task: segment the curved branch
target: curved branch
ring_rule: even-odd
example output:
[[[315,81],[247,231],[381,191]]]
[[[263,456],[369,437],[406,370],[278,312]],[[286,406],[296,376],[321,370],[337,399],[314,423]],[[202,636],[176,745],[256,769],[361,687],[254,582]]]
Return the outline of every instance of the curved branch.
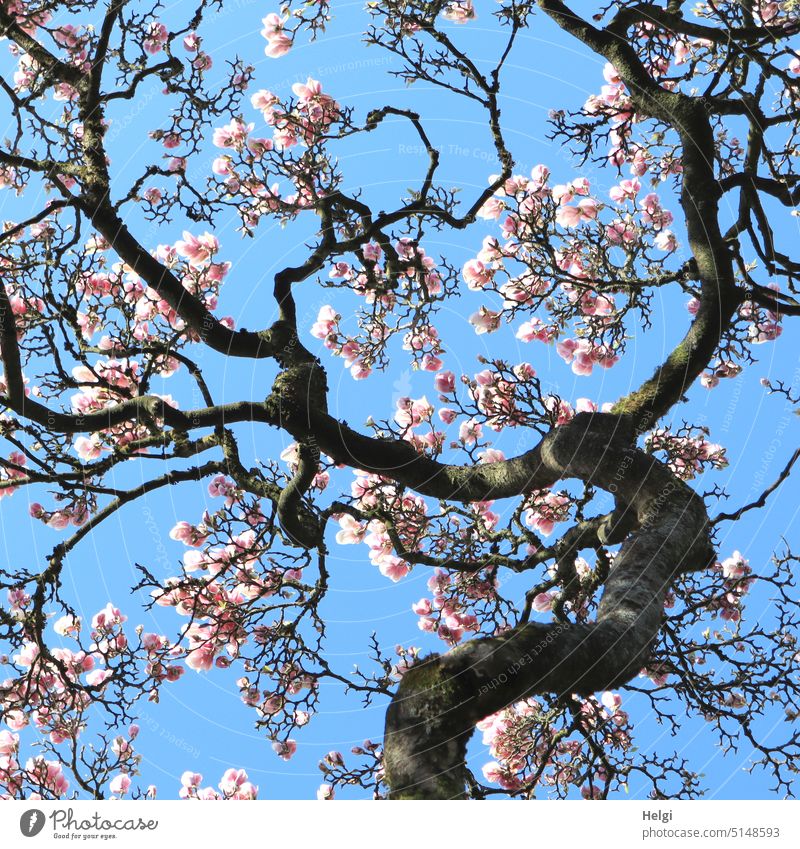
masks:
[[[677,574],[707,567],[714,556],[708,537],[708,520],[702,500],[656,459],[614,437],[615,420],[602,414],[577,416],[573,422],[553,430],[543,441],[540,452],[542,473],[552,481],[573,476],[619,494],[635,510],[639,527],[623,544],[610,573],[594,624],[526,623],[501,636],[473,640],[441,656],[433,656],[405,674],[387,713],[385,747],[386,774],[393,798],[462,798],[467,778],[464,760],[466,745],[478,721],[517,700],[536,693],[587,694],[621,684],[642,669],[662,622],[665,594]]]
[[[661,87],[653,78],[625,36],[627,29],[618,21],[616,28],[596,29],[559,0],[539,0],[539,6],[562,28],[612,63],[628,88],[637,112],[665,123],[675,129],[681,143],[683,175],[681,190],[681,203],[685,216],[688,239],[701,288],[700,307],[687,335],[641,387],[618,401],[612,412],[629,416],[639,432],[649,427],[679,401],[707,365],[742,299],[736,285],[732,258],[719,227],[719,199],[722,191],[715,175],[716,150],[709,114],[715,110],[709,98],[693,97]]]
[[[135,238],[108,201],[97,205],[85,200],[81,204],[82,209],[102,236],[131,269],[137,274],[169,304],[195,333],[212,349],[230,356],[260,359],[274,356],[280,345],[276,340],[271,328],[260,332],[253,332],[245,330],[231,330],[212,315],[201,301],[187,291],[173,273],[148,252]]]

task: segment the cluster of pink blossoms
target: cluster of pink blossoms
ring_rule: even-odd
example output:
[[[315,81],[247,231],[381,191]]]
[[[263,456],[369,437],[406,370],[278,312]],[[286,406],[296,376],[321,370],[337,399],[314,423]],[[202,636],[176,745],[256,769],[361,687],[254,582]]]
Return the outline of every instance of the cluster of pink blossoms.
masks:
[[[23,769],[18,762],[19,735],[14,733],[32,724],[54,747],[66,742],[74,744],[86,728],[86,713],[92,704],[91,689],[104,690],[114,675],[113,666],[116,658],[128,652],[128,642],[122,627],[127,618],[110,603],[92,617],[88,651],[59,647],[50,649],[48,656],[43,655],[35,642],[25,642],[11,661],[26,673],[15,679],[7,679],[0,685],[3,695],[0,705],[5,723],[12,731],[0,731],[0,787],[13,796],[24,788],[33,788],[34,795],[27,798],[61,797],[70,787],[58,763],[39,757],[30,759]],[[122,796],[130,786],[129,774],[137,770],[140,759],[131,745],[138,732],[138,726],[131,725],[126,736],[118,736],[109,742],[107,766],[121,772],[111,782],[111,791]],[[77,640],[81,630],[81,618],[67,613],[53,623],[53,629],[61,638]],[[12,590],[9,595],[10,608],[23,614],[32,599],[20,590]]]
[[[344,544],[362,542],[368,546],[370,560],[373,565],[377,566],[382,575],[395,582],[399,581],[410,572],[412,566],[394,554],[394,547],[386,531],[385,525],[378,520],[372,520],[364,525],[346,514],[339,517],[339,521],[341,530],[337,533],[337,542]]]
[[[201,787],[203,779],[202,774],[187,771],[182,774],[179,795],[181,799],[209,800],[256,800],[258,795],[258,787],[251,783],[245,770],[230,768],[224,773],[216,789],[209,786]]]
[[[316,321],[311,329],[311,334],[322,341],[334,356],[341,356],[354,379],[364,379],[371,374],[375,357],[375,351],[383,347],[394,333],[405,330],[402,349],[412,352],[415,366],[425,371],[438,371],[442,366],[442,344],[436,328],[429,324],[416,323],[408,325],[390,323],[391,314],[400,297],[412,299],[417,297],[417,290],[423,291],[425,300],[441,295],[443,289],[441,276],[433,257],[429,256],[422,247],[403,236],[393,244],[400,265],[393,270],[397,278],[392,285],[397,291],[388,291],[389,287],[383,249],[376,243],[370,243],[362,247],[363,268],[344,261],[335,262],[329,272],[330,279],[339,280],[375,308],[369,319],[363,322],[361,336],[349,336],[340,329],[341,317],[330,304],[321,307]]]
[[[549,490],[536,490],[531,492],[526,501],[525,523],[533,530],[546,536],[550,535],[553,531],[556,523],[564,522],[568,519],[572,501],[567,495],[555,493]]]
[[[645,436],[645,445],[648,450],[666,453],[666,463],[675,475],[684,480],[691,480],[707,466],[718,469],[724,469],[728,464],[725,448],[720,445],[707,441],[704,436],[678,435],[673,433],[667,428],[658,428]]]
[[[357,342],[342,336],[339,329],[339,322],[342,318],[331,305],[324,305],[320,308],[317,318],[310,331],[311,335],[324,341],[325,347],[329,349],[337,356],[342,356],[354,379],[364,379],[371,373],[371,369],[365,366],[358,358],[359,347]]]
[[[263,551],[254,530],[248,530],[231,537],[230,542],[223,546],[187,551],[184,556],[184,568],[189,573],[200,573],[198,580],[189,584],[178,577],[169,579],[165,582],[166,589],[152,591],[158,605],[173,607],[181,615],[190,617],[191,621],[183,634],[186,645],[185,665],[196,671],[207,671],[215,666],[226,667],[239,656],[241,647],[249,640],[241,619],[241,606],[252,599],[273,596],[287,575],[259,575],[255,567]],[[171,537],[193,548],[201,548],[207,540],[207,529],[204,522],[198,525],[180,521],[171,532]],[[230,497],[230,487],[215,480],[211,485],[220,496]],[[287,578],[300,577],[298,572]]]
[[[329,95],[324,93],[320,82],[309,77],[305,83],[296,83],[291,87],[296,100],[288,111],[284,109],[278,97],[268,90],[260,90],[251,96],[251,105],[260,111],[266,124],[274,129],[271,141],[256,140],[254,153],[261,155],[274,147],[278,150],[286,150],[302,142],[308,145],[315,144],[340,117],[340,105]],[[247,142],[247,137],[254,125],[244,125],[236,120],[237,127],[234,132],[233,143],[217,144],[221,147],[230,147],[240,152]]]
[[[724,592],[720,595],[716,595],[706,604],[706,609],[717,613],[724,620],[737,623],[741,617],[741,606],[743,597],[747,594],[753,582],[752,570],[747,559],[737,549],[731,556],[720,562],[715,563],[714,570],[724,578]]]
[[[398,495],[395,484],[378,476],[356,470],[351,492],[354,499],[354,506],[363,511],[380,510],[391,513],[393,530],[406,550],[418,550],[421,546],[427,521],[427,505],[422,497],[408,492]],[[347,514],[341,514],[336,517],[341,527],[335,538],[339,544],[352,544],[363,543],[368,546],[370,560],[384,576],[395,582],[399,581],[411,571],[411,564],[394,554],[394,545],[385,524],[377,518],[364,523]]]
[[[2,731],[0,735],[0,800],[12,800],[27,787],[33,787],[38,789],[25,793],[26,800],[59,799],[65,797],[70,785],[61,763],[56,760],[48,760],[42,756],[30,757],[22,768],[16,757],[19,740],[17,735],[9,735],[16,740],[12,742],[4,740],[3,736],[9,732]]]
[[[140,277],[120,262],[113,264],[109,271],[95,270],[84,274],[78,282],[78,291],[84,296],[77,318],[85,339],[90,341],[104,322],[108,307],[115,305],[133,313],[132,334],[137,341],[144,342],[160,337],[162,322],[172,331],[185,331],[185,324],[172,307],[153,289],[145,284]],[[186,290],[200,299],[210,311],[217,308],[219,290],[231,266],[230,262],[215,262],[214,258],[219,250],[219,243],[216,237],[207,232],[198,236],[184,230],[183,238],[172,245],[159,245],[153,255],[177,276]],[[86,245],[86,253],[95,256],[109,250],[103,239],[93,239]],[[177,361],[165,357],[161,374],[166,377],[177,368]],[[98,347],[112,352],[118,343],[113,338],[105,336],[100,341]],[[219,320],[233,330],[232,318],[224,317]],[[189,337],[196,341],[200,338],[193,334]],[[106,259],[100,257],[101,267]]]
[[[292,46],[292,39],[285,31],[284,26],[288,19],[287,17],[282,17],[276,13],[270,13],[262,19],[263,27],[261,34],[267,41],[267,45],[265,48],[265,54],[271,58],[278,58],[288,53]]]
[[[578,375],[589,375],[596,364],[609,369],[620,359],[614,348],[591,339],[603,325],[616,321],[616,307],[613,293],[601,294],[593,290],[599,249],[575,231],[583,224],[595,223],[605,245],[603,255],[611,248],[620,247],[629,252],[636,250],[647,235],[660,250],[671,252],[678,246],[674,235],[668,228],[672,218],[654,191],[640,198],[641,184],[637,178],[625,179],[611,189],[610,196],[616,207],[617,216],[604,225],[598,220],[606,205],[592,196],[588,178],[579,177],[566,184],[549,186],[549,168],[539,164],[531,170],[531,176],[513,175],[483,206],[479,214],[482,218],[498,220],[507,212],[502,225],[503,242],[487,235],[477,256],[463,264],[462,275],[469,289],[495,291],[503,297],[503,309],[495,309],[483,304],[469,319],[477,334],[490,333],[499,328],[507,310],[512,317],[518,308],[529,305],[547,304],[546,298],[560,291],[581,321],[591,319],[588,335],[585,327],[577,330],[577,339],[566,339],[558,343],[558,352]],[[536,259],[535,245],[546,229],[550,214],[554,223],[564,229],[564,246],[555,251],[555,266],[549,281],[531,270],[542,263]],[[522,341],[556,342],[563,329],[558,322],[548,323],[537,315],[523,322],[516,335]],[[514,261],[529,266],[520,274],[512,275],[506,266]]]
[[[13,495],[17,488],[13,484],[13,480],[27,477],[25,469],[27,458],[22,452],[14,451],[9,454],[8,461],[0,464],[0,500],[4,497]]]
[[[214,130],[212,143],[225,152],[215,158],[212,164],[212,172],[223,180],[224,189],[230,195],[242,199],[239,210],[244,232],[252,233],[262,216],[278,213],[290,219],[304,209],[314,209],[325,189],[320,183],[320,173],[302,157],[295,162],[283,153],[298,145],[312,146],[320,143],[330,128],[340,117],[340,106],[331,96],[323,92],[321,83],[309,77],[305,83],[295,83],[292,87],[294,99],[285,105],[277,95],[263,88],[251,96],[251,105],[260,112],[267,125],[272,128],[272,136],[268,138],[253,135],[254,123],[246,123],[236,116],[227,124]],[[279,180],[269,184],[269,177],[272,173],[291,181],[295,191],[283,195]]]
[[[547,719],[547,711],[536,699],[525,699],[487,717],[476,725],[483,734],[483,744],[487,746],[493,760],[483,766],[482,771],[486,780],[512,793],[524,790],[531,792],[536,789],[535,780],[547,787],[557,787],[562,795],[572,786],[579,789],[583,799],[601,798],[602,791],[593,781],[606,779],[602,766],[592,769],[592,782],[586,781],[588,764],[584,763],[584,744],[580,739],[571,740]],[[609,691],[603,693],[599,702],[593,697],[582,701],[579,720],[585,731],[603,732],[604,744],[611,748],[626,749],[630,744],[628,716],[621,708],[621,695]]]
[[[444,570],[437,568],[427,582],[427,586],[433,598],[423,598],[411,606],[413,611],[419,617],[418,626],[423,632],[434,633],[449,646],[457,645],[466,634],[479,632],[480,628],[476,614],[469,612],[464,601],[455,590],[456,578]]]
[[[656,166],[661,180],[682,172],[681,160],[669,153],[655,163],[652,153],[631,139],[633,125],[636,119],[634,108],[622,78],[612,64],[606,63],[603,72],[605,82],[599,94],[590,95],[582,108],[587,116],[606,116],[610,122],[608,162],[619,169],[627,163],[633,176],[642,177]],[[700,38],[690,43],[676,38],[674,45],[674,61],[676,65],[684,64],[692,48],[699,48],[704,44]],[[667,56],[657,58],[650,71],[657,80],[669,71],[670,62]],[[661,84],[664,88],[670,89],[674,87],[673,81],[664,80]]]
[[[578,375],[591,375],[594,365],[598,365],[604,368],[610,368],[618,362],[620,358],[606,345],[596,345],[586,339],[566,339],[557,343],[556,348],[559,355],[567,364],[571,364],[572,371]]]

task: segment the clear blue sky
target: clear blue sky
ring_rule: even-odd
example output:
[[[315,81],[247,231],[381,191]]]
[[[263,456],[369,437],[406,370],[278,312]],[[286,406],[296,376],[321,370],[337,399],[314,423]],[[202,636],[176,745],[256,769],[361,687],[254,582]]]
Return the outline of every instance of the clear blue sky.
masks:
[[[296,737],[300,747],[290,763],[278,759],[267,740],[253,729],[253,711],[241,704],[231,673],[188,674],[176,685],[163,688],[161,705],[142,704],[138,749],[143,755],[141,784],[157,783],[161,799],[176,795],[182,770],[202,771],[206,783],[215,784],[227,766],[244,767],[264,798],[310,798],[322,779],[316,764],[326,752],[382,737],[384,703],[363,710],[357,695],[345,696],[339,687],[324,684],[320,715]],[[300,44],[281,61],[264,57],[260,20],[272,7],[244,0],[228,3],[206,34],[205,48],[221,68],[223,56],[236,51],[256,66],[255,85],[287,97],[292,83],[312,75],[342,103],[354,107],[361,116],[382,105],[410,106],[421,113],[434,144],[442,148],[442,175],[467,196],[483,188],[497,166],[482,118],[455,98],[420,87],[409,89],[387,73],[395,66],[386,55],[359,42],[365,18],[361,3],[335,3],[335,18],[327,34],[317,44]],[[731,491],[731,507],[749,501],[776,476],[797,443],[800,421],[758,385],[763,375],[796,383],[800,361],[789,322],[781,340],[754,349],[759,361],[711,392],[697,386],[674,416],[711,427],[711,440],[726,445],[731,466],[693,482],[700,491],[719,485]],[[63,588],[78,612],[89,618],[109,600],[124,609],[132,623],[154,631],[153,614],[165,629],[182,625],[171,611],[139,612],[128,588],[139,579],[133,564],[144,563],[159,577],[173,574],[185,548],[167,535],[177,519],[198,520],[208,499],[204,485],[185,484],[131,504],[84,541],[69,558]],[[552,169],[557,182],[585,173],[603,196],[615,180],[612,171],[576,170],[566,150],[547,141],[546,113],[553,108],[578,108],[602,83],[603,62],[538,16],[532,30],[524,33],[505,71],[502,107],[508,142],[523,173],[541,161]],[[445,366],[458,374],[478,371],[477,353],[531,362],[548,387],[573,403],[579,396],[611,402],[646,377],[687,328],[686,295],[668,291],[655,294],[655,324],[646,335],[633,325],[628,355],[615,369],[577,378],[550,346],[517,343],[511,330],[476,337],[466,319],[483,299],[471,293],[443,310],[438,326],[446,344]],[[440,641],[419,631],[409,605],[426,594],[427,571],[420,567],[398,585],[389,582],[368,562],[365,546],[340,547],[334,544],[331,531],[331,589],[324,607],[329,622],[328,659],[341,670],[367,663],[366,649],[373,630],[388,648],[397,643],[439,650]],[[224,258],[234,262],[218,308],[249,328],[268,326],[274,315],[270,278],[275,271],[303,256],[304,226],[262,226],[256,240],[241,240],[233,216],[217,229]],[[704,774],[709,798],[769,798],[768,778],[743,772],[749,756],[747,749],[723,759],[705,722],[691,717],[674,740],[632,701],[626,704],[636,722],[635,743],[643,750],[659,748],[681,752]],[[425,158],[409,148],[417,143],[403,124],[388,125],[341,148],[347,188],[362,187],[379,208],[392,203],[424,174]],[[332,412],[359,428],[367,416],[390,418],[398,396],[435,396],[432,374],[412,372],[402,352],[389,372],[355,383],[339,360],[322,355],[328,368]],[[764,509],[721,531],[721,557],[741,549],[757,572],[790,535],[800,497],[800,482],[790,480]],[[0,561],[5,567],[42,562],[62,535],[28,518],[27,500],[44,499],[32,490],[1,501]],[[110,112],[113,164],[119,175],[132,174],[158,147],[145,137],[161,121],[157,96],[140,113]],[[222,401],[265,397],[275,366],[222,358],[208,351],[201,360]],[[472,256],[494,224],[481,222],[465,233],[435,233],[423,245],[429,254],[444,254],[456,267]],[[500,43],[488,3],[477,3],[479,20],[454,33],[479,61],[493,62]],[[355,298],[319,290],[311,279],[297,287],[298,313],[307,332],[321,303],[333,303],[344,316],[352,314]],[[245,455],[275,458],[289,440],[264,426],[237,429]],[[510,431],[495,445],[510,456],[528,448],[535,437]],[[179,239],[183,223],[155,231],[143,224],[149,247]],[[770,599],[752,596],[746,615],[760,618],[770,615]],[[4,219],[21,215],[18,201],[0,194]],[[474,743],[470,762],[476,773],[490,757]],[[169,13],[185,12],[191,4],[179,1]],[[775,224],[788,235],[792,218]],[[678,212],[677,202],[665,194],[666,206]],[[260,115],[252,110],[247,115],[259,127]],[[780,714],[773,717],[778,731],[784,723]],[[349,485],[350,471],[338,478]]]

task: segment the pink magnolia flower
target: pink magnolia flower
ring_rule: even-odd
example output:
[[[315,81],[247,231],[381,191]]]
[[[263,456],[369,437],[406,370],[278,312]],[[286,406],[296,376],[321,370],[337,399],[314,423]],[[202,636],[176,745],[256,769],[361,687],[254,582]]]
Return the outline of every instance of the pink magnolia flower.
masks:
[[[334,308],[329,305],[325,305],[320,308],[316,321],[310,331],[313,336],[320,339],[325,339],[335,331],[339,317]]]
[[[638,193],[641,188],[641,184],[638,179],[623,179],[618,185],[613,187],[609,192],[609,195],[614,202],[623,203],[629,200],[635,200]]]
[[[464,24],[477,18],[473,5],[472,0],[451,0],[442,13],[442,17],[457,24]]]
[[[548,166],[540,164],[536,164],[531,170],[531,179],[533,184],[530,189],[539,190],[547,183],[551,172]]]
[[[154,21],[149,24],[147,36],[142,45],[146,52],[154,55],[162,50],[163,46],[168,41],[168,31],[165,25],[156,21]]]
[[[219,249],[219,242],[213,234],[206,232],[198,237],[184,230],[182,240],[175,243],[175,249],[179,255],[187,258],[192,267],[204,267]]]
[[[121,613],[119,609],[114,607],[110,601],[102,610],[95,614],[92,620],[92,629],[99,631],[106,632],[118,626],[127,621],[127,617]]]
[[[600,701],[610,712],[614,713],[622,704],[622,698],[618,693],[614,693],[610,691],[606,691],[602,693]]]
[[[284,31],[284,24],[288,18],[282,18],[276,13],[269,13],[262,21],[264,27],[260,33],[267,41],[267,45],[265,48],[265,54],[271,58],[278,58],[289,52],[292,47],[292,39]]]
[[[121,773],[113,778],[109,783],[109,788],[112,794],[119,796],[125,795],[131,786],[131,779],[126,773]]]
[[[100,686],[113,675],[112,671],[107,669],[98,669],[100,668],[89,671],[86,675],[86,683],[91,686]]]
[[[470,420],[461,424],[459,430],[459,440],[468,445],[473,444],[482,437],[482,425],[471,418]]]
[[[532,603],[532,608],[535,612],[544,613],[551,611],[557,594],[553,592],[547,592],[536,595]]]
[[[611,245],[629,245],[637,241],[638,237],[638,233],[636,227],[630,222],[618,218],[605,227],[605,234],[606,238]]]
[[[554,339],[557,329],[546,325],[540,318],[534,317],[522,324],[518,329],[516,333],[516,338],[527,343],[536,340],[549,343]]]
[[[302,104],[311,101],[318,100],[320,97],[330,99],[328,95],[323,95],[322,85],[321,82],[308,76],[306,83],[294,83],[292,86],[292,91]]]
[[[675,251],[678,245],[677,238],[671,230],[667,229],[662,229],[656,234],[654,241],[656,247],[666,252],[670,252]]]
[[[181,777],[181,787],[179,793],[180,798],[188,798],[195,795],[202,782],[203,778],[202,774],[185,771]]]
[[[99,432],[87,437],[81,436],[76,438],[74,445],[75,451],[82,460],[87,461],[97,459],[106,449],[102,444]]]
[[[2,730],[0,733],[0,758],[13,756],[17,753],[19,745],[19,735],[13,733],[7,730]]]
[[[394,555],[386,555],[380,559],[378,564],[380,573],[395,583],[399,581],[407,575],[411,570],[409,564],[398,557]]]
[[[470,259],[463,267],[462,274],[470,290],[481,290],[492,282],[493,272],[485,266],[481,260],[477,259]]]
[[[502,312],[493,311],[482,305],[478,311],[470,316],[469,321],[475,328],[475,331],[477,335],[493,332],[499,328]]]
[[[412,611],[416,614],[422,616],[430,615],[433,610],[430,599],[424,598],[412,605]]]
[[[566,228],[571,228],[577,226],[581,220],[581,212],[579,208],[571,205],[564,205],[559,207],[556,216],[556,221],[559,226]]]
[[[197,547],[201,546],[207,540],[207,534],[200,528],[186,521],[179,521],[172,529],[169,534],[171,539],[182,542],[186,545]]]
[[[437,374],[434,381],[434,384],[437,391],[444,394],[449,394],[455,392],[455,374],[451,371],[445,371]]]
[[[721,566],[722,573],[725,578],[729,580],[741,579],[751,573],[751,569],[748,562],[737,549],[731,556],[722,561]]]
[[[81,625],[81,621],[79,617],[68,614],[61,617],[54,623],[53,628],[56,633],[61,636],[73,636],[79,633]]]
[[[248,775],[244,769],[228,769],[223,775],[218,785],[223,794],[226,798],[240,800],[256,800],[258,789],[248,779]]]
[[[596,218],[603,205],[593,198],[584,198],[577,203],[583,220],[592,220]]]
[[[297,747],[297,742],[291,739],[284,741],[273,741],[272,747],[276,754],[283,760],[288,761],[295,754]]]
[[[215,146],[221,148],[228,148],[240,151],[244,149],[249,134],[254,130],[254,123],[245,124],[239,118],[234,118],[230,123],[214,130],[212,142]]]
[[[443,364],[442,359],[428,351],[423,356],[420,366],[423,371],[435,372],[440,370]]]
[[[26,727],[29,723],[28,717],[21,710],[10,710],[5,712],[4,717],[4,721],[12,731],[18,731]]]
[[[352,516],[348,514],[342,514],[338,519],[341,530],[337,532],[336,537],[337,544],[354,544],[362,542],[366,533],[367,527]]]
[[[478,212],[478,217],[487,220],[498,220],[502,214],[506,207],[504,202],[499,197],[491,197],[482,206]]]

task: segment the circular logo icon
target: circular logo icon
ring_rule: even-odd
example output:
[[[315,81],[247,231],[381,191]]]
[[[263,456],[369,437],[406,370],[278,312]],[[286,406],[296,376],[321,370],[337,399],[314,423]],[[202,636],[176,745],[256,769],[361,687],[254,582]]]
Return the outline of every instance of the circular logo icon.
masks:
[[[20,830],[23,835],[27,837],[33,837],[39,834],[44,827],[46,819],[45,815],[41,810],[32,809],[23,813],[20,818]]]

